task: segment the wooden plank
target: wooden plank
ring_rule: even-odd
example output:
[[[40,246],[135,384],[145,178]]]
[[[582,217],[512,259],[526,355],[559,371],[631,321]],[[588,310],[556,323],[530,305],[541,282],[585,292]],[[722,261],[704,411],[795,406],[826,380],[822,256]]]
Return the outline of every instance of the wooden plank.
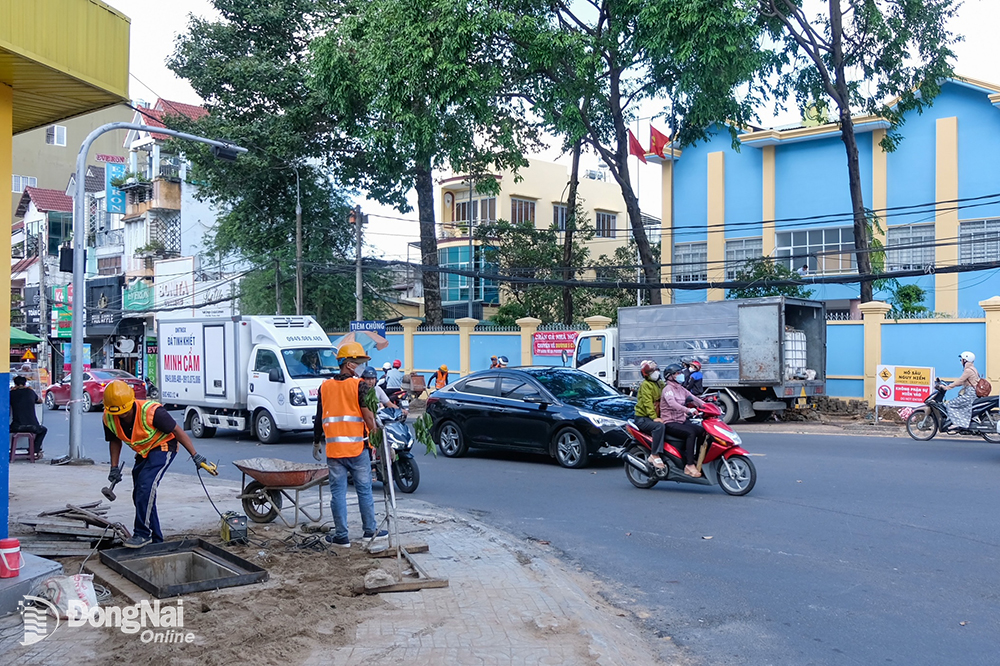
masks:
[[[51,541],[27,541],[21,543],[21,548],[26,552],[41,556],[54,557],[61,557],[84,556],[89,555],[93,548],[84,542],[79,542],[56,540]]]
[[[85,525],[71,526],[41,523],[34,526],[36,533],[43,533],[91,538],[92,539],[107,538],[114,538],[115,534],[113,530],[108,529],[106,534],[103,530],[93,529]]]
[[[429,546],[426,544],[411,544],[402,547],[405,551],[411,554],[418,553],[424,553],[429,552]],[[396,550],[394,547],[390,547],[389,549],[375,553],[370,553],[371,557],[380,558],[396,558]]]
[[[111,523],[104,518],[93,513],[83,508],[67,504],[68,508],[85,517],[87,523],[103,528],[108,527],[113,528],[120,535],[123,540],[131,537],[131,533],[125,526],[120,523]]]
[[[418,580],[403,582],[376,588],[365,588],[365,594],[371,594],[416,591],[423,589],[448,587],[449,583],[448,579],[436,578],[426,578]]]

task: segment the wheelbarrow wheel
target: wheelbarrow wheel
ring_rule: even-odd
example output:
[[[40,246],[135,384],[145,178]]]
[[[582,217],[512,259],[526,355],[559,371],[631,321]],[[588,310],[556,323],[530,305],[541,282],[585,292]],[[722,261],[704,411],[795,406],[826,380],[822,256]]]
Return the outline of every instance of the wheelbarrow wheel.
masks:
[[[245,512],[255,523],[270,523],[277,517],[282,506],[282,494],[276,490],[266,490],[263,484],[257,481],[252,481],[245,487],[243,495],[255,495],[251,497],[246,497],[241,500]]]

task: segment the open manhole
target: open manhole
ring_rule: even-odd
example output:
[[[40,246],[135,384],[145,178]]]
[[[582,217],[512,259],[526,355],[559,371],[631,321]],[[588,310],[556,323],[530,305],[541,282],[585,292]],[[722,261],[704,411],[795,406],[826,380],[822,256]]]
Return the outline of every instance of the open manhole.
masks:
[[[185,594],[263,582],[269,578],[266,570],[248,561],[200,539],[186,539],[148,545],[140,549],[121,548],[101,551],[100,558],[103,563],[157,598],[167,598]]]

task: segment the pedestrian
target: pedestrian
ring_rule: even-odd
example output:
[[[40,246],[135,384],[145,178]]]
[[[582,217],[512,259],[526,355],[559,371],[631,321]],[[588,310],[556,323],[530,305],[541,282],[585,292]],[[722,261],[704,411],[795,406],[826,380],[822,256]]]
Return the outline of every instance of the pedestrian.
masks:
[[[38,422],[34,406],[43,402],[33,389],[27,386],[27,379],[23,376],[17,376],[13,378],[14,388],[10,390],[10,412],[11,416],[10,433],[31,433],[35,435],[34,448],[37,459],[42,458],[43,442],[48,429]]]
[[[491,355],[491,360],[490,369],[494,369],[499,367],[498,357],[496,355],[492,356]]]
[[[140,548],[150,543],[162,543],[163,539],[156,508],[156,492],[163,475],[176,456],[178,441],[188,451],[197,469],[203,469],[213,475],[217,475],[216,465],[197,453],[188,435],[161,404],[151,400],[136,400],[133,389],[122,380],[113,380],[105,389],[103,398],[104,406],[103,419],[105,438],[109,445],[111,464],[108,480],[114,483],[122,479],[119,462],[123,441],[136,452],[132,470],[133,488],[133,501],[136,511],[133,534],[123,545],[129,548]]]
[[[350,342],[338,349],[339,373],[320,386],[314,428],[314,457],[324,441],[329,474],[334,533],[325,539],[336,547],[351,548],[347,518],[347,478],[349,473],[353,478],[365,539],[388,539],[387,530],[378,531],[372,493],[371,458],[365,443],[366,435],[377,429],[369,385],[361,379],[364,364],[370,360],[359,343]]]
[[[664,437],[664,424],[659,422],[660,408],[660,396],[665,384],[660,375],[660,371],[656,363],[651,360],[641,362],[640,371],[644,379],[640,385],[637,395],[637,401],[634,409],[635,423],[638,429],[652,437],[652,451],[649,459],[655,467],[661,468],[665,466],[660,457],[663,451]]]
[[[808,263],[801,265],[801,267],[796,270],[797,274],[801,277],[807,276],[809,272]]]
[[[449,372],[446,364],[442,364],[432,377],[434,383],[435,389],[442,389],[447,385]]]

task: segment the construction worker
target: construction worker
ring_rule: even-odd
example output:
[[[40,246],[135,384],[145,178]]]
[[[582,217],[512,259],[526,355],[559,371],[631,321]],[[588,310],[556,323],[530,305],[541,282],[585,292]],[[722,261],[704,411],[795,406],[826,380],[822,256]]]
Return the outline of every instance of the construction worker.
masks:
[[[319,390],[314,428],[314,457],[324,441],[329,474],[329,483],[331,494],[331,510],[334,521],[334,533],[325,539],[336,547],[349,548],[350,542],[347,518],[347,476],[352,475],[358,499],[365,539],[387,540],[387,530],[378,531],[372,494],[371,459],[365,443],[365,434],[376,429],[373,404],[369,405],[370,386],[361,379],[364,364],[370,360],[359,343],[349,341],[338,350],[339,374],[323,382]]]
[[[448,382],[448,375],[449,373],[447,365],[442,364],[436,372],[434,373],[433,378],[435,389],[440,389],[445,387]]]
[[[495,355],[491,357],[491,362],[490,369],[494,369],[499,367],[498,357]]]
[[[151,400],[136,400],[133,389],[122,380],[114,380],[106,386],[103,399],[104,407],[103,423],[106,440],[109,444],[111,467],[108,480],[114,484],[122,479],[119,462],[123,441],[136,452],[132,471],[133,485],[133,501],[136,511],[133,534],[123,545],[129,548],[140,548],[150,543],[163,542],[155,504],[157,486],[177,453],[177,441],[191,454],[195,466],[217,476],[216,466],[197,453],[190,439],[183,429],[169,414],[165,407]]]

